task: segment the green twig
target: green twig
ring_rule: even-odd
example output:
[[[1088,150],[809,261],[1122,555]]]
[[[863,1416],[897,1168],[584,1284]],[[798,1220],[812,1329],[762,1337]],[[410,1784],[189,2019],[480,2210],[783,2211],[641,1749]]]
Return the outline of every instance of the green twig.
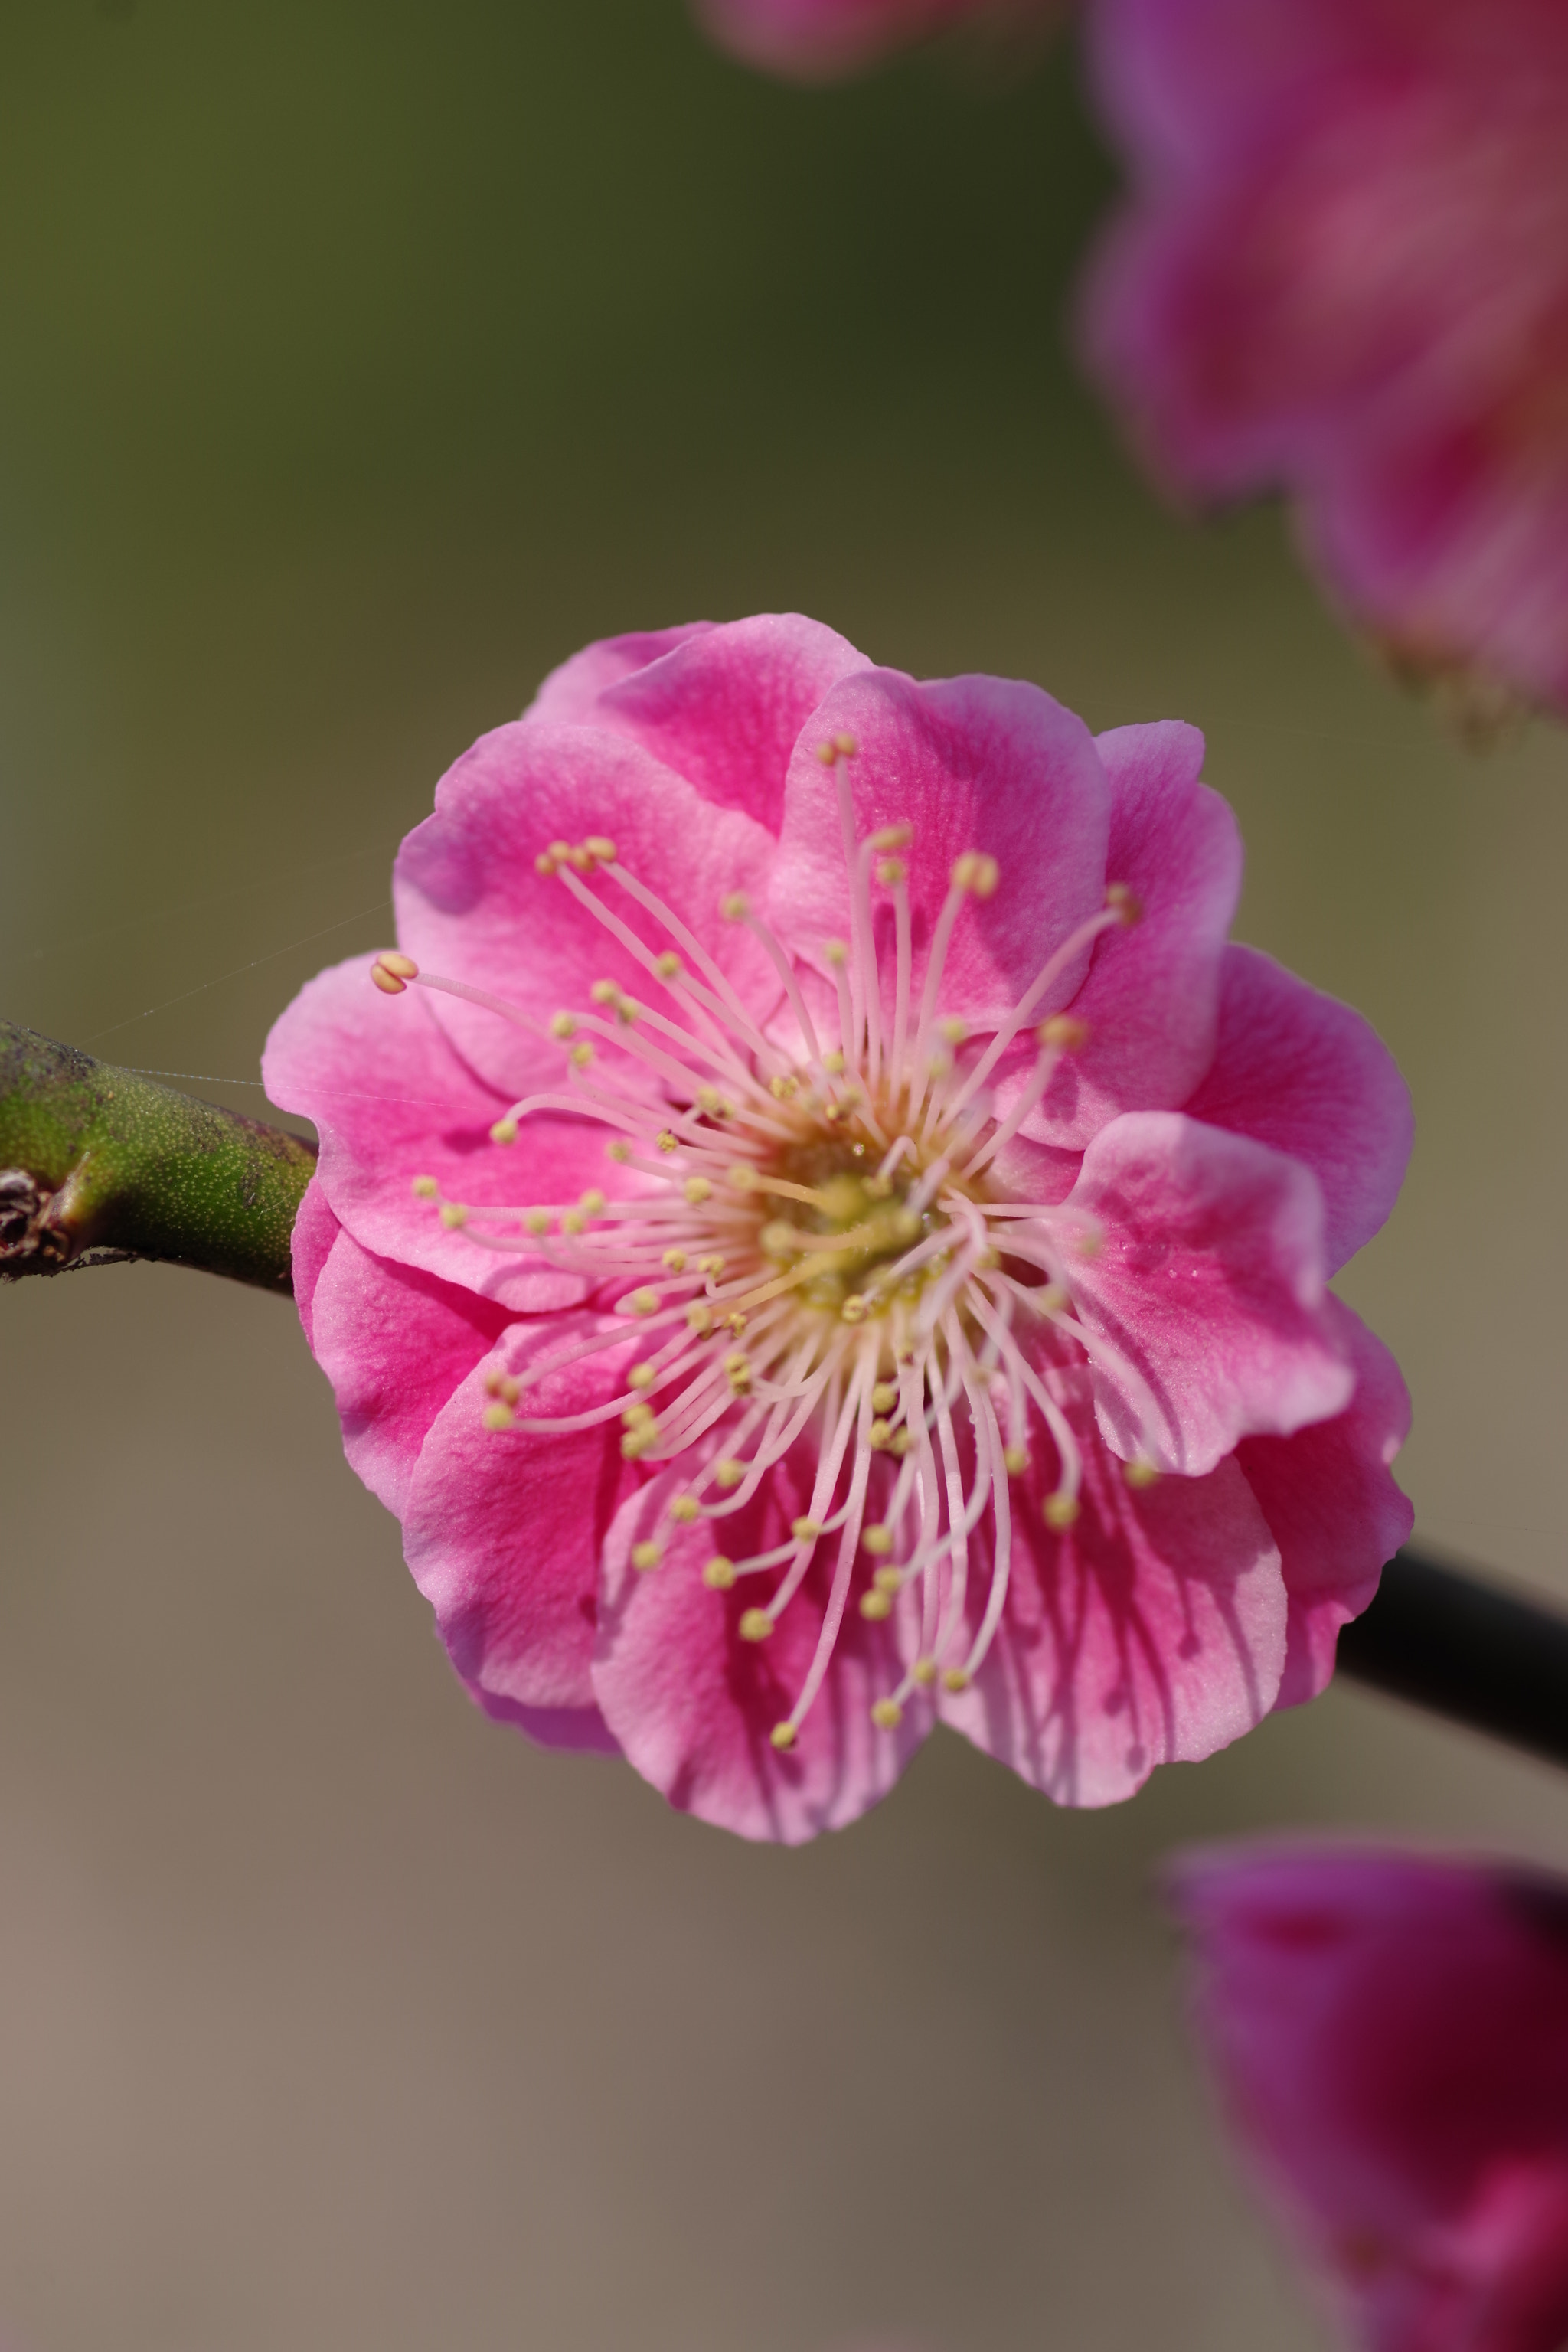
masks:
[[[315,1147],[294,1134],[179,1093],[8,1023],[0,1022],[0,1277],[57,1273],[73,1265],[139,1257],[182,1264],[286,1294],[291,1291],[290,1234],[302,1193],[315,1165]]]

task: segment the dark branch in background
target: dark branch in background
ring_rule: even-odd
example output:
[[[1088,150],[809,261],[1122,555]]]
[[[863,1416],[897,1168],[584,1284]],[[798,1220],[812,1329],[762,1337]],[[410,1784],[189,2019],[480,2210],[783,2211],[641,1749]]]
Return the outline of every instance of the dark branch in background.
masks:
[[[1342,1629],[1338,1643],[1338,1668],[1354,1679],[1559,1764],[1568,1766],[1568,1618],[1524,1598],[1432,1562],[1406,1549],[1385,1567],[1377,1596],[1363,1615]]]
[[[291,1291],[290,1234],[300,1199],[316,1162],[315,1147],[290,1133],[184,1095],[7,1023],[0,1022],[0,1278],[58,1273],[70,1267],[140,1257],[182,1264],[285,1294]]]
[[[17,1027],[0,1022],[0,1279],[137,1257],[183,1264],[287,1294],[291,1289],[289,1234],[315,1161],[314,1147],[288,1132],[199,1101]],[[1568,1766],[1568,1617],[1404,1550],[1386,1567],[1373,1604],[1339,1635],[1338,1664],[1345,1675],[1553,1761]]]

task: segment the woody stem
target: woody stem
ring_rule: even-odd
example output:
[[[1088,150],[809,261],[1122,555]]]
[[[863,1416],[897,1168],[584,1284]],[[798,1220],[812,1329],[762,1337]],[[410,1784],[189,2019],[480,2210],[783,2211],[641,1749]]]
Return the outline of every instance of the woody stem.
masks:
[[[315,1147],[302,1138],[161,1086],[11,1024],[0,1022],[0,1278],[59,1272],[72,1265],[144,1258],[183,1264],[287,1295],[291,1291],[290,1234],[301,1196],[315,1165]]]

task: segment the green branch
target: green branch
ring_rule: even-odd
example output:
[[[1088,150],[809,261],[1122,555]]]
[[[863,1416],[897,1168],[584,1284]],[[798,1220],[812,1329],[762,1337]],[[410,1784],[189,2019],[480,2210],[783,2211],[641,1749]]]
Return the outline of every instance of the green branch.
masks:
[[[0,1022],[0,1278],[58,1272],[72,1265],[141,1257],[182,1264],[286,1294],[291,1291],[290,1234],[301,1196],[315,1165],[315,1148],[299,1137],[156,1084],[8,1023]]]

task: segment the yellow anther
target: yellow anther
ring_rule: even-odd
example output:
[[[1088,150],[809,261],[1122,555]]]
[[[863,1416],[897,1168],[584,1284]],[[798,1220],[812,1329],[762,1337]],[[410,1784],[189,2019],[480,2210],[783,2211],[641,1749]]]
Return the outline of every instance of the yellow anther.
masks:
[[[821,763],[827,767],[833,766],[837,760],[837,754],[834,744],[830,739],[820,743],[816,748],[816,755]]]
[[[1129,886],[1123,883],[1112,883],[1106,887],[1106,907],[1115,910],[1123,925],[1130,928],[1142,919],[1142,903]]]
[[[542,1210],[534,1209],[525,1213],[521,1222],[522,1228],[536,1237],[544,1235],[549,1231],[550,1220],[548,1214]]]
[[[1032,1294],[1035,1307],[1039,1313],[1047,1316],[1063,1312],[1070,1304],[1070,1296],[1063,1286],[1051,1282]]]
[[[632,1155],[630,1144],[623,1139],[615,1139],[605,1146],[605,1155],[613,1163],[624,1165],[630,1160]]]
[[[824,1070],[830,1076],[837,1076],[844,1073],[846,1066],[846,1058],[842,1051],[835,1048],[824,1054],[822,1058]]]
[[[848,951],[847,944],[841,940],[834,939],[825,942],[822,949],[823,960],[832,969],[838,969],[847,965]]]
[[[741,1638],[754,1643],[768,1639],[774,1632],[774,1621],[765,1609],[752,1608],[742,1612],[738,1628]]]
[[[534,861],[536,872],[544,877],[552,877],[556,870],[555,863],[547,851],[537,854]]]
[[[724,1358],[724,1370],[732,1392],[738,1396],[749,1391],[752,1379],[752,1369],[749,1361],[743,1354],[735,1351]]]
[[[903,1709],[897,1700],[889,1696],[881,1698],[874,1702],[869,1711],[872,1722],[879,1728],[890,1730],[898,1727],[902,1719]]]
[[[641,1361],[632,1367],[627,1375],[628,1385],[635,1390],[643,1391],[652,1386],[657,1377],[657,1368],[649,1361]]]
[[[666,982],[678,976],[683,969],[681,958],[673,951],[666,951],[656,957],[653,968],[658,977]]]
[[[745,894],[738,891],[726,894],[720,902],[720,910],[724,919],[731,921],[742,920],[749,912],[749,901]]]
[[[876,1557],[884,1557],[891,1551],[893,1545],[893,1531],[884,1524],[873,1524],[864,1528],[862,1536],[863,1548],[869,1554]]]
[[[977,889],[977,881],[984,860],[979,853],[970,851],[963,854],[955,860],[951,869],[950,879],[952,887],[980,894]]]
[[[682,1494],[673,1498],[668,1507],[668,1517],[679,1524],[685,1525],[694,1523],[700,1516],[700,1506],[695,1496],[689,1494]]]
[[[865,1321],[868,1310],[868,1302],[862,1295],[855,1294],[845,1299],[840,1309],[840,1319],[847,1324],[857,1325]]]
[[[661,1302],[658,1292],[647,1286],[640,1286],[618,1302],[619,1310],[639,1318],[650,1315],[658,1310]]]
[[[579,1206],[587,1217],[597,1217],[603,1214],[606,1204],[605,1193],[596,1188],[590,1188],[580,1196]]]
[[[568,863],[572,856],[572,845],[563,840],[557,840],[550,843],[547,855],[558,865]]]
[[[644,1401],[638,1400],[627,1407],[621,1415],[623,1426],[634,1429],[644,1429],[651,1427],[655,1423],[656,1416],[651,1406]]]
[[[885,1620],[891,1614],[893,1604],[892,1596],[888,1592],[873,1588],[863,1594],[858,1604],[860,1616],[868,1621],[875,1622]]]
[[[889,1564],[875,1570],[872,1581],[875,1588],[886,1593],[897,1593],[902,1587],[904,1580],[903,1570]]]
[[[774,1749],[782,1752],[789,1749],[794,1746],[796,1736],[796,1727],[785,1719],[774,1725],[769,1734],[770,1741]]]
[[[792,1533],[796,1541],[815,1541],[822,1536],[824,1529],[820,1523],[806,1515],[795,1518],[792,1523]]]
[[[837,757],[849,759],[858,755],[858,742],[853,735],[841,731],[833,737],[833,748]]]
[[[727,1557],[717,1555],[709,1559],[702,1570],[702,1580],[710,1590],[724,1591],[731,1589],[736,1580],[736,1571],[732,1561]]]
[[[657,1148],[660,1152],[668,1155],[679,1150],[679,1139],[674,1130],[667,1128],[660,1130],[656,1138]]]
[[[571,1038],[575,1033],[577,1024],[574,1016],[563,1010],[552,1016],[550,1024],[551,1035],[563,1042]]]
[[[1098,1256],[1103,1245],[1103,1234],[1097,1226],[1085,1225],[1079,1230],[1075,1239],[1076,1253],[1080,1258],[1090,1259]]]
[[[1157,1483],[1162,1475],[1156,1465],[1145,1460],[1139,1459],[1125,1463],[1122,1467],[1122,1475],[1125,1484],[1133,1490],[1145,1489]]]
[[[504,1400],[497,1399],[484,1408],[482,1418],[484,1428],[490,1433],[501,1432],[512,1424],[514,1416],[510,1407]]]
[[[873,1387],[870,1401],[874,1412],[884,1413],[890,1412],[897,1404],[899,1398],[899,1391],[896,1385],[890,1382],[879,1382]]]
[[[966,1023],[956,1017],[947,1017],[937,1023],[938,1034],[950,1045],[956,1045],[965,1041],[968,1032]]]
[[[722,1255],[718,1254],[704,1255],[698,1263],[698,1271],[707,1276],[716,1279],[724,1272],[725,1261]]]
[[[1035,1033],[1037,1041],[1042,1047],[1071,1054],[1080,1051],[1089,1037],[1089,1024],[1071,1014],[1059,1013],[1051,1016],[1038,1025]]]
[[[907,847],[914,839],[914,828],[910,823],[897,823],[879,829],[868,837],[868,846],[877,852],[892,851]]]
[[[412,1181],[411,1190],[416,1198],[423,1200],[434,1200],[439,1195],[439,1186],[437,1179],[427,1175],[417,1175]]]
[[[734,1337],[739,1338],[743,1334],[747,1327],[747,1316],[742,1311],[737,1309],[731,1312],[725,1318],[726,1326]]]
[[[902,1458],[910,1451],[915,1441],[912,1432],[906,1426],[901,1426],[893,1432],[888,1448],[896,1458]]]
[[[449,1229],[458,1229],[467,1223],[469,1213],[467,1207],[458,1202],[449,1202],[442,1203],[439,1213],[441,1223]]]
[[[656,1442],[658,1434],[657,1425],[651,1422],[638,1425],[626,1432],[621,1442],[622,1457],[629,1461],[639,1459]]]
[[[589,857],[599,863],[615,862],[616,856],[616,847],[615,842],[607,836],[592,835],[587,838],[583,845]]]
[[[631,1549],[631,1564],[636,1571],[646,1573],[658,1567],[663,1556],[662,1548],[657,1541],[647,1540],[636,1543]]]
[[[664,1251],[661,1262],[665,1267],[673,1273],[679,1274],[685,1271],[688,1261],[687,1251],[678,1246]]]
[[[695,1302],[688,1306],[685,1311],[685,1320],[689,1328],[700,1337],[708,1337],[713,1328],[714,1318],[710,1308],[704,1303]]]
[[[799,1080],[791,1075],[780,1074],[772,1077],[769,1082],[769,1090],[775,1100],[784,1101],[792,1099],[799,1093]]]
[[[593,870],[594,861],[585,845],[574,845],[570,851],[570,862],[578,874],[587,874]]]
[[[1005,1447],[1003,1458],[1005,1468],[1011,1476],[1021,1476],[1028,1466],[1029,1456],[1026,1447],[1016,1444]]]
[[[907,1244],[918,1238],[921,1230],[921,1220],[918,1212],[903,1206],[896,1212],[890,1221],[892,1233],[897,1241]]]
[[[510,1404],[515,1404],[521,1392],[521,1386],[517,1380],[498,1369],[493,1369],[487,1373],[483,1385],[487,1394],[494,1398],[500,1398]]]
[[[573,1067],[581,1069],[588,1067],[594,1059],[594,1048],[591,1043],[584,1041],[570,1046],[568,1059]]]
[[[685,1180],[682,1188],[683,1196],[689,1204],[699,1205],[707,1201],[711,1195],[712,1186],[710,1180],[700,1175],[694,1175]]]
[[[396,950],[385,950],[377,955],[371,967],[371,977],[374,984],[384,992],[395,994],[405,992],[408,981],[418,976],[418,967],[413,960]]]
[[[872,1450],[884,1450],[889,1443],[892,1432],[890,1423],[885,1419],[879,1418],[872,1421],[868,1429],[868,1444]]]
[[[722,1489],[731,1489],[741,1484],[746,1474],[747,1465],[742,1461],[732,1458],[723,1458],[715,1464],[713,1473],[716,1484]]]
[[[1071,1527],[1080,1515],[1080,1506],[1076,1496],[1065,1491],[1058,1491],[1046,1498],[1042,1507],[1042,1514],[1047,1526],[1055,1531],[1063,1531]]]
[[[912,1679],[922,1687],[929,1687],[935,1682],[938,1671],[935,1660],[927,1657],[917,1659],[910,1670]]]
[[[614,1005],[619,999],[620,991],[614,980],[601,979],[593,983],[589,992],[591,1001],[601,1005]]]
[[[879,883],[886,887],[894,887],[905,881],[908,876],[908,867],[905,861],[896,858],[887,858],[879,861],[876,867],[876,874]]]
[[[717,1120],[731,1116],[731,1107],[724,1097],[711,1086],[704,1085],[696,1090],[695,1099],[698,1108],[708,1118]]]
[[[863,1180],[862,1190],[868,1198],[874,1201],[882,1201],[890,1197],[893,1190],[891,1179],[882,1175],[873,1175]]]
[[[562,1233],[574,1237],[583,1232],[587,1221],[580,1209],[573,1208],[563,1213],[560,1222]]]
[[[758,1235],[759,1245],[764,1255],[775,1258],[786,1258],[797,1253],[802,1236],[797,1229],[786,1221],[777,1220],[763,1225]]]
[[[949,1692],[959,1693],[970,1687],[972,1678],[968,1671],[963,1668],[951,1668],[943,1672],[942,1678],[944,1686]]]
[[[493,1123],[489,1130],[491,1140],[498,1145],[506,1146],[514,1143],[519,1132],[518,1123],[509,1116]]]
[[[758,1171],[754,1166],[746,1161],[732,1166],[726,1171],[727,1181],[731,1187],[738,1192],[748,1193],[755,1190],[758,1182]]]

